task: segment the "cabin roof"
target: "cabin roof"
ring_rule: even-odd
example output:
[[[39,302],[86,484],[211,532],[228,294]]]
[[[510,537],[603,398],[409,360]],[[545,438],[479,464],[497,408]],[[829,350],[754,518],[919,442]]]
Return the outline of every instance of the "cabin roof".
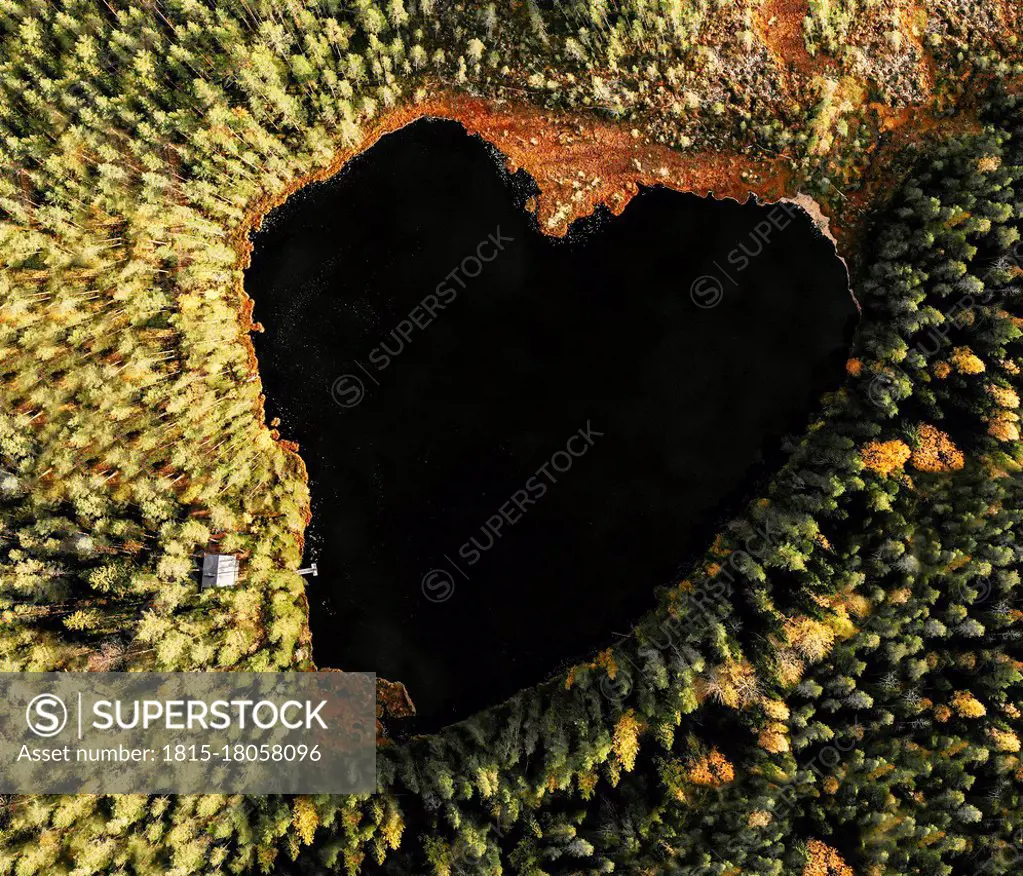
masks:
[[[236,556],[229,554],[216,554],[206,553],[203,558],[201,587],[204,589],[214,587],[234,587],[237,583],[239,563]]]

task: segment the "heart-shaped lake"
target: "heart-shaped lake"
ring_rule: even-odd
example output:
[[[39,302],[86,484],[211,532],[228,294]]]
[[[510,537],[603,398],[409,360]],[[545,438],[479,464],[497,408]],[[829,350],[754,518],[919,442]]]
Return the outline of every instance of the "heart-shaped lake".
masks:
[[[652,603],[653,589],[676,578],[779,457],[780,436],[803,429],[821,392],[839,383],[855,316],[844,267],[806,215],[792,207],[741,205],[656,190],[642,192],[617,219],[603,216],[577,224],[566,242],[543,237],[522,205],[531,193],[529,179],[504,173],[489,147],[452,123],[422,121],[384,139],[329,181],[308,187],[272,213],[258,235],[246,286],[266,333],[255,340],[270,416],[280,416],[282,436],[298,441],[310,474],[313,505],[306,560],[317,560],[320,576],[308,580],[316,664],[372,672],[406,684],[419,710],[418,729],[434,729],[542,679],[562,663],[608,643]]]

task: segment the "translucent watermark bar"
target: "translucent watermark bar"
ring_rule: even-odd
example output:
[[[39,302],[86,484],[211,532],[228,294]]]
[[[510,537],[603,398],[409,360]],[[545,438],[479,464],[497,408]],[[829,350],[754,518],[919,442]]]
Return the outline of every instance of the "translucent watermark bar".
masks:
[[[376,678],[372,673],[310,672],[280,673],[0,673],[0,793],[9,794],[182,794],[205,793],[289,794],[364,794],[376,791]]]

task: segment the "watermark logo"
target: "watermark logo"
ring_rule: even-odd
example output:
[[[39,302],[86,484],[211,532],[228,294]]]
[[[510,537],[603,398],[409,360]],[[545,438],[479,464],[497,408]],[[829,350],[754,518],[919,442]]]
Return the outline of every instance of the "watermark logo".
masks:
[[[60,698],[52,694],[47,693],[38,695],[30,701],[26,709],[26,721],[30,730],[36,735],[43,738],[52,738],[61,732],[68,723],[68,711],[66,706]]]
[[[526,481],[522,488],[515,491],[480,528],[479,532],[459,547],[457,553],[463,562],[459,563],[444,553],[444,558],[448,565],[464,579],[470,580],[463,566],[473,566],[502,539],[505,532],[523,519],[530,508],[546,495],[549,489],[559,482],[558,476],[567,473],[573,466],[575,459],[585,456],[598,437],[603,437],[604,433],[597,431],[588,420],[586,426],[571,435],[563,450],[559,449]],[[422,576],[420,585],[424,596],[431,602],[438,603],[447,601],[455,590],[453,575],[445,569],[434,568]]]
[[[600,688],[603,695],[612,703],[620,706],[628,697],[633,687],[633,681],[631,675],[619,667],[613,679],[608,675],[603,675],[600,680]]]
[[[435,603],[445,603],[455,592],[455,583],[453,577],[448,571],[441,569],[432,569],[424,575],[421,582],[421,590],[426,599]]]
[[[740,243],[727,254],[724,260],[729,267],[717,261],[712,262],[716,272],[700,275],[690,286],[690,299],[700,309],[712,309],[722,302],[725,296],[725,284],[722,277],[734,288],[739,286],[736,276],[745,270],[762,254],[776,232],[782,231],[791,224],[793,214],[800,209],[794,205],[787,203],[776,204],[766,218],[758,223],[749,234],[747,239]]]
[[[247,794],[372,793],[376,787],[376,677],[370,673],[153,673],[143,672],[29,673],[0,673],[0,794],[147,794],[243,793]]]
[[[724,288],[720,279],[712,275],[703,275],[694,281],[690,290],[690,297],[694,304],[702,309],[710,309],[720,303],[724,296]]]
[[[993,589],[993,584],[990,578],[985,577],[962,581],[957,581],[953,583],[949,591],[951,597],[957,601],[975,604],[985,603],[991,596]]]
[[[365,386],[362,380],[353,374],[343,374],[333,382],[331,389],[331,395],[334,401],[342,408],[352,408],[359,404],[365,396]]]
[[[884,408],[893,397],[894,392],[897,387],[897,382],[891,374],[882,372],[875,375],[871,380],[868,386],[868,396],[871,402],[877,407]],[[904,374],[901,369],[896,369],[902,374]]]

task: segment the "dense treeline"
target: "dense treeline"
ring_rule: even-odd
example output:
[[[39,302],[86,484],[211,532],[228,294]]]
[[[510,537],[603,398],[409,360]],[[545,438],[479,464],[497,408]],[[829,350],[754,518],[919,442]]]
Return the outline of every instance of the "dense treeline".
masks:
[[[1019,228],[1023,214],[1018,102],[1002,98],[982,134],[951,143],[922,163],[884,219],[870,269],[857,286],[865,310],[847,385],[831,397],[763,498],[721,534],[705,561],[622,643],[562,676],[460,726],[382,753],[381,794],[371,799],[188,797],[22,797],[3,801],[0,817],[0,874],[236,873],[295,866],[415,872],[744,872],[956,872],[969,858],[992,873],[1012,872],[1019,764],[1018,666],[1014,655],[1018,580]],[[308,669],[311,665],[299,558],[309,500],[300,461],[266,426],[246,333],[253,328],[241,288],[246,220],[308,174],[327,167],[383,113],[444,87],[606,112],[676,146],[753,143],[791,153],[793,177],[815,191],[831,191],[830,162],[855,162],[870,125],[864,114],[826,149],[817,133],[836,107],[786,99],[749,7],[667,0],[462,5],[425,0],[211,3],[0,0],[0,663],[3,669]],[[979,26],[940,3],[928,28],[948,86],[980,67],[996,78],[1010,69]],[[244,587],[198,594],[195,557],[212,547],[243,557]],[[812,3],[806,45],[834,53],[853,26]],[[860,70],[869,96],[900,102]]]

